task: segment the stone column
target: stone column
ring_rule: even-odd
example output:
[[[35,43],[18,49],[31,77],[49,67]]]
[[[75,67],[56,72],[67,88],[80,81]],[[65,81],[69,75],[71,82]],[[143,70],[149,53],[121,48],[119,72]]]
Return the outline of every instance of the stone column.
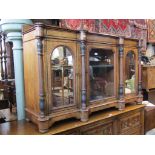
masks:
[[[22,26],[25,24],[32,24],[31,20],[25,19],[19,19],[13,20],[15,19],[8,20],[4,20],[2,19],[0,23],[2,31],[7,35],[7,39],[12,42],[13,42],[13,51],[14,63],[15,77],[16,95],[17,110],[17,114],[18,120],[26,119],[25,118],[25,103],[24,88],[24,84],[23,67],[23,52],[22,39],[22,35],[21,30],[22,32]]]

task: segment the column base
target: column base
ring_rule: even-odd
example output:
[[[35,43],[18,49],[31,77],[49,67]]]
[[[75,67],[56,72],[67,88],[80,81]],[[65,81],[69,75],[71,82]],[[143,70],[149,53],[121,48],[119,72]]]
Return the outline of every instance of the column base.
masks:
[[[118,108],[120,111],[125,109],[125,101],[123,100],[119,100],[118,104]]]
[[[43,117],[45,118],[38,118],[38,124],[39,132],[44,133],[48,131],[49,129],[49,118],[47,117]]]
[[[138,95],[137,104],[142,104],[143,98],[143,96],[142,95]]]
[[[82,122],[84,122],[88,121],[89,115],[89,110],[88,109],[82,110],[81,108],[80,113],[81,111],[80,117]]]

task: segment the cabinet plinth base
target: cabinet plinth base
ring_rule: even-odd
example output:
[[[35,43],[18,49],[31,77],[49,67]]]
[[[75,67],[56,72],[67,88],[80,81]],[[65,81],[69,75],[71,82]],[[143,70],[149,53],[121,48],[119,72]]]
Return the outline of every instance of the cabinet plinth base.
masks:
[[[44,133],[49,131],[49,127],[50,129],[54,123],[60,121],[60,120],[64,120],[70,118],[75,118],[79,119],[81,118],[80,113],[79,111],[75,111],[74,113],[66,113],[59,115],[61,114],[51,114],[47,116],[43,117],[43,118],[38,115],[35,114],[27,109],[26,110],[26,119],[31,121],[35,124],[37,124],[38,128],[41,133]]]

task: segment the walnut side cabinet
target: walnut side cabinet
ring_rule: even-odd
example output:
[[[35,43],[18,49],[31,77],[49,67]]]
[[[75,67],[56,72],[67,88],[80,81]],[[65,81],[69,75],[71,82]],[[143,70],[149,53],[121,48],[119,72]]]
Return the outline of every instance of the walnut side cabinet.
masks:
[[[94,33],[90,33],[84,30],[76,31],[45,25],[41,23],[37,23],[34,25],[25,25],[23,29],[23,49],[25,92],[26,107],[25,107],[27,120],[28,119],[37,124],[40,132],[46,132],[55,122],[74,117],[84,122],[88,121],[91,113],[111,107],[115,107],[119,110],[124,110],[126,103],[134,103],[141,104],[142,99],[141,90],[141,63],[140,65],[141,57],[141,40],[126,39],[122,37],[115,37]]]
[[[142,66],[142,88],[147,90],[149,92],[150,89],[154,89],[155,87],[155,80],[154,76],[155,72],[155,66],[150,66],[148,65],[144,66],[146,65]]]

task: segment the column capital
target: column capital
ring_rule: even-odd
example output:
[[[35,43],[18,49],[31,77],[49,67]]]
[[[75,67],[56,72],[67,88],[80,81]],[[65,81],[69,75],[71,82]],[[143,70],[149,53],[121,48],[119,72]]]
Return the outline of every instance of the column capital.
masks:
[[[13,48],[11,49],[16,50],[22,50],[23,49],[22,44],[22,33],[20,32],[11,32],[7,34],[7,41],[9,41],[13,42]]]
[[[15,40],[22,40],[22,33],[20,32],[9,32],[7,35],[8,40],[12,41]]]
[[[21,32],[22,30],[22,26],[25,24],[33,24],[31,20],[27,19],[2,19],[0,22],[1,29],[4,33],[8,34],[10,32]]]
[[[28,19],[3,19],[0,21],[0,25],[1,31],[7,35],[6,41],[10,41],[13,42],[18,40],[22,40],[22,29],[23,25],[28,24],[32,24],[32,21]]]

